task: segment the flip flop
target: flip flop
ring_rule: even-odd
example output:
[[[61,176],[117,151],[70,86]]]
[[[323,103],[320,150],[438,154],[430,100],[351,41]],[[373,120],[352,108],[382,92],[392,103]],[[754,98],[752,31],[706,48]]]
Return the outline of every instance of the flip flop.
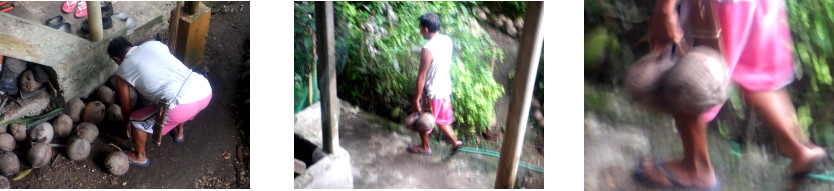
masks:
[[[148,167],[149,165],[150,160],[149,159],[144,163],[138,163],[134,162],[128,157],[129,164],[131,165],[135,165],[144,167]],[[127,151],[122,152],[126,154]]]
[[[705,189],[695,188],[683,185],[673,176],[669,174],[662,164],[666,163],[656,163],[654,166],[663,173],[668,180],[673,184],[673,188],[681,189],[694,190],[717,191],[721,190],[721,184],[719,180],[716,174],[715,180],[716,184],[713,188],[709,189]],[[658,184],[650,180],[645,176],[642,167],[639,162],[636,169],[637,169],[636,175],[642,182],[648,186],[652,187],[663,188],[668,188],[668,186]]]
[[[75,17],[80,18],[86,17],[88,13],[87,14],[87,10],[86,1],[82,1],[76,6],[78,6],[77,10],[75,14]]]
[[[62,26],[62,25],[64,22],[63,16],[59,15],[57,16],[56,16],[47,20],[45,23],[45,25],[55,29],[57,29]]]
[[[62,11],[65,13],[72,13],[75,9],[77,7],[77,3],[80,1],[67,1],[63,4],[62,9]]]
[[[809,168],[808,166],[809,169],[804,171],[793,173],[790,178],[794,180],[802,179],[807,178],[810,174],[812,170],[810,169],[814,168],[812,167],[820,163],[825,159],[828,157],[821,157],[821,158],[814,160],[810,163],[808,164]]]
[[[58,28],[57,29],[59,30],[67,33],[71,33],[71,25],[68,23],[64,23]]]
[[[413,145],[409,145],[407,149],[408,152],[419,154],[427,155],[431,155],[433,151],[423,152],[418,149]]]
[[[181,139],[177,139],[175,134],[173,137],[174,141],[178,143],[179,143],[183,142],[185,138],[184,133],[183,134],[183,138]]]

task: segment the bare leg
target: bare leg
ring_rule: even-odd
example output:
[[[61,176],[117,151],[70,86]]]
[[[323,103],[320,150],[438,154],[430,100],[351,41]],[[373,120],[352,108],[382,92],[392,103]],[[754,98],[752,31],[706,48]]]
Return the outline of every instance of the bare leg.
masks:
[[[824,150],[811,143],[807,140],[799,129],[794,108],[785,89],[774,91],[770,91],[756,92],[744,91],[744,97],[748,104],[750,104],[758,114],[765,118],[771,128],[777,147],[781,153],[792,160],[790,168],[793,173],[807,171],[814,162],[824,158],[826,154]]]
[[[132,128],[132,138],[133,136],[132,142],[133,140],[135,150],[133,151],[127,152],[127,156],[129,157],[131,161],[138,163],[144,163],[148,160],[145,154],[145,146],[147,138],[147,133],[136,128]]]
[[[712,166],[709,159],[707,144],[706,123],[697,115],[679,113],[674,115],[676,126],[682,141],[684,148],[684,158],[679,160],[672,160],[661,164],[671,178],[672,176],[682,185],[694,188],[700,188],[707,189],[712,188],[717,184]],[[663,173],[660,169],[655,168],[655,163],[644,159],[640,164],[647,179],[658,184],[668,186],[672,186],[671,181],[667,179],[667,175]]]
[[[181,123],[175,128],[175,138],[181,140],[184,138],[183,127],[185,122]]]
[[[426,153],[431,152],[431,150],[428,139],[428,132],[418,132],[419,136],[420,135],[422,143],[421,145],[409,145],[409,149],[411,149],[417,151],[421,153]]]
[[[448,139],[448,142],[453,145],[453,149],[457,149],[459,147],[463,144],[462,142],[457,140],[453,130],[452,129],[451,125],[438,125],[441,131],[443,131],[443,133],[447,135]]]

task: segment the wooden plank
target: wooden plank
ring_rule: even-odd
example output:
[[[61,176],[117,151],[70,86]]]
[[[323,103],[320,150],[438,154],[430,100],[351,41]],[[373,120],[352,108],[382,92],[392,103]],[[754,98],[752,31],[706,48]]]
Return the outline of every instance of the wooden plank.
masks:
[[[317,30],[317,53],[319,53],[319,63],[317,67],[319,88],[322,113],[322,126],[323,148],[324,151],[332,154],[338,146],[338,131],[339,105],[336,93],[335,59],[334,36],[334,30],[333,4],[332,0],[327,2],[315,2],[315,11]]]

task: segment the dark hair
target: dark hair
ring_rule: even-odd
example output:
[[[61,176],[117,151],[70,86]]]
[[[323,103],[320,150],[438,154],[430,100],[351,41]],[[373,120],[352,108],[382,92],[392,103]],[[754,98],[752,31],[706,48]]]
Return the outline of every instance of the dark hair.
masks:
[[[428,28],[429,32],[435,32],[439,30],[440,24],[439,17],[434,13],[429,13],[422,15],[419,19],[421,28],[424,27]]]
[[[126,52],[125,50],[129,47],[135,46],[128,40],[125,37],[119,36],[110,41],[109,45],[107,49],[108,53],[111,58],[114,57],[121,58],[119,59],[124,59]]]

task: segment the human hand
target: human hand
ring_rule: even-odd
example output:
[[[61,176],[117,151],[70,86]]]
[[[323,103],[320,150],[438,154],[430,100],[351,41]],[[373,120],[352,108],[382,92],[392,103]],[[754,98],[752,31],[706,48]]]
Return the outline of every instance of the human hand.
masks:
[[[415,100],[413,103],[413,107],[414,105],[412,112],[420,113],[422,110],[421,105],[419,101],[420,100]]]
[[[659,7],[657,7],[654,14],[651,19],[650,39],[649,40],[651,44],[653,50],[660,50],[664,47],[668,47],[672,43],[680,42],[683,37],[684,33],[682,29],[679,24],[679,19],[677,14],[674,9],[670,9]]]

